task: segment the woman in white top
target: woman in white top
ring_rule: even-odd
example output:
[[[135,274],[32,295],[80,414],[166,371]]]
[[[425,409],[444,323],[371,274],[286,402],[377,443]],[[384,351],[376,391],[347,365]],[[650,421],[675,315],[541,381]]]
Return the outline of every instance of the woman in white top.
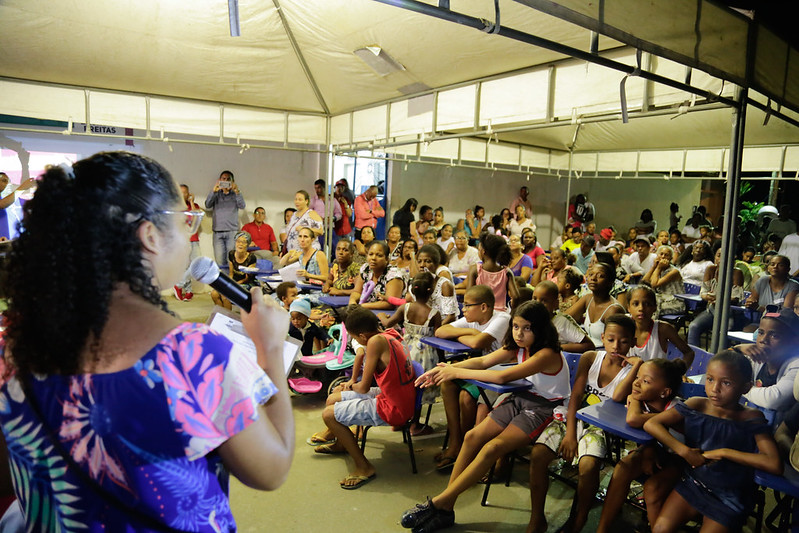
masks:
[[[510,232],[511,234],[520,236],[523,229],[530,228],[534,231],[536,230],[536,226],[526,215],[526,208],[521,204],[516,206],[516,218],[510,221],[509,226]]]
[[[466,230],[460,230],[455,233],[454,239],[455,247],[450,253],[448,266],[451,272],[457,276],[465,276],[469,271],[471,266],[479,262],[479,257],[477,249],[468,245],[468,236]]]
[[[713,264],[710,245],[703,240],[697,240],[681,256],[678,262],[678,265],[683,281],[697,285],[701,285],[704,279],[705,271]]]

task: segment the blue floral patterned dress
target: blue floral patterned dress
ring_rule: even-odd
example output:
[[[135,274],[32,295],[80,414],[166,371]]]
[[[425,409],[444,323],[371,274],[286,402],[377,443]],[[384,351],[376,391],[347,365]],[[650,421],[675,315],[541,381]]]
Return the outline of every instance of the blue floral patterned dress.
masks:
[[[236,527],[228,502],[228,475],[215,449],[259,418],[257,406],[266,402],[278,390],[255,361],[206,326],[186,323],[175,328],[129,369],[113,373],[66,376],[38,376],[30,383],[43,417],[75,462],[104,490],[168,527],[186,531],[234,531]],[[14,487],[31,531],[137,531],[148,530],[129,511],[106,502],[70,467],[52,445],[46,429],[30,407],[18,379],[9,376],[4,360],[0,360],[0,421],[7,442]]]

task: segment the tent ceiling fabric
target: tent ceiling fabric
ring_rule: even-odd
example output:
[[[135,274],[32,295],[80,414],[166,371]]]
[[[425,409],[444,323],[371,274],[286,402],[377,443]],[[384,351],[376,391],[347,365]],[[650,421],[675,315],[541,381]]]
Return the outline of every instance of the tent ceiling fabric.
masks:
[[[222,0],[185,2],[154,0],[55,2],[48,0],[6,0],[0,3],[0,28],[4,37],[1,71],[5,77],[298,111],[323,112],[292,48],[273,2],[240,0],[241,37],[229,37],[227,3]],[[562,59],[562,55],[367,0],[281,0],[282,11],[326,103],[333,114],[404,95],[398,89],[414,82],[435,88]],[[587,50],[590,33],[569,23],[507,0],[502,2],[503,16],[521,28],[534,29],[546,37]],[[405,71],[380,77],[353,54],[354,49],[378,44],[405,67]],[[459,2],[458,7],[477,16],[494,17],[491,2],[472,0]],[[601,42],[603,49],[620,45],[607,38]],[[66,31],[71,38],[60,37]]]
[[[678,108],[693,101],[687,92],[632,76],[625,82],[630,113],[652,109],[665,115],[633,118],[627,125],[618,120],[621,73],[510,39],[371,0],[239,0],[241,37],[230,37],[225,0],[114,0],[1,0],[0,7],[2,114],[75,122],[89,117],[96,123],[207,137],[251,139],[363,149],[363,145],[382,145],[391,153],[497,163],[564,169],[581,116],[575,151],[589,153],[579,163],[586,171],[615,163],[628,170],[637,150],[662,150],[668,169],[696,161],[696,169],[720,168],[716,161],[730,142],[730,109],[692,110],[671,121]],[[607,0],[598,3],[581,0],[500,0],[502,25],[588,52],[593,28],[605,31],[629,43],[638,39],[665,52],[663,57],[644,55],[652,72],[682,82],[687,70],[676,58],[739,78],[747,21],[707,0]],[[758,60],[751,76],[771,94],[779,93],[789,102],[799,91],[799,60],[795,50],[765,30],[758,34]],[[764,114],[749,107],[745,141],[747,145],[799,144],[799,129],[775,118],[763,127]],[[381,77],[353,53],[354,49],[377,44],[406,69]],[[599,39],[600,55],[628,65],[635,65],[635,50],[605,35]],[[451,5],[458,13],[494,21],[494,3],[489,0],[459,0]],[[734,86],[694,69],[691,85],[730,98]],[[792,148],[787,158],[766,150],[748,164],[773,169],[773,156],[791,169],[799,165]],[[415,98],[400,91],[407,86],[430,87],[437,93]],[[677,158],[675,150],[711,148],[706,157]],[[631,155],[593,159],[599,151],[626,151]],[[694,20],[699,5],[702,12],[698,44]],[[474,139],[435,139],[439,135],[473,135]],[[290,31],[308,70],[307,74],[291,44]],[[396,143],[430,141],[421,149]],[[775,62],[764,58],[765,51],[779,59]],[[315,88],[330,112],[326,115]],[[750,92],[761,104],[767,99]],[[598,116],[614,119],[590,122]]]

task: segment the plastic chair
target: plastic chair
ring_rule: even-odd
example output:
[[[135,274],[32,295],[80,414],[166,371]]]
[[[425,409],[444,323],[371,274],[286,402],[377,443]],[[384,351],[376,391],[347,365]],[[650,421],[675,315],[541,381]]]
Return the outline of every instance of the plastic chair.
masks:
[[[799,506],[797,502],[799,498],[799,486],[783,476],[779,476],[760,471],[755,471],[754,480],[758,487],[755,496],[755,503],[754,514],[756,521],[754,532],[759,533],[763,526],[766,498],[766,490],[770,489],[774,492],[775,507],[765,519],[768,527],[773,531],[795,531],[799,524]],[[791,468],[790,464],[785,468]],[[775,519],[778,523],[774,524]]]
[[[267,259],[257,259],[256,261],[256,265],[259,270],[264,271],[268,271],[273,270],[273,262]]]
[[[417,473],[417,469],[414,450],[412,441],[412,437],[410,429],[412,421],[416,413],[421,409],[422,401],[422,395],[423,389],[417,387],[416,391],[414,411],[414,415],[402,426],[401,430],[403,438],[403,442],[407,444],[411,462],[413,475]],[[424,369],[420,363],[415,361],[411,361],[415,373],[414,380],[424,373]],[[368,430],[373,426],[362,426],[361,451],[364,451],[366,443]]]
[[[699,285],[687,282],[683,282],[684,289],[684,293],[687,294],[700,294],[701,288],[701,286]]]
[[[689,345],[694,351],[695,357],[691,366],[687,371],[687,375],[691,376],[696,375],[701,375],[705,374],[708,362],[714,354],[693,345]]]
[[[570,387],[573,387],[579,363],[580,358],[582,354],[581,353],[567,352],[563,351],[562,353],[566,361],[569,370],[570,378]]]

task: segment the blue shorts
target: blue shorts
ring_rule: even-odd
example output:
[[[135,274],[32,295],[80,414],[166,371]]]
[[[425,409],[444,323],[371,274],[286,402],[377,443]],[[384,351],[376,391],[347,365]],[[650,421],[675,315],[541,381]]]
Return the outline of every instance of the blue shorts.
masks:
[[[379,417],[376,408],[376,397],[380,392],[379,387],[372,387],[367,394],[363,394],[352,391],[341,391],[341,401],[334,403],[334,415],[336,420],[340,423],[347,426],[354,425],[383,426],[390,425]]]

